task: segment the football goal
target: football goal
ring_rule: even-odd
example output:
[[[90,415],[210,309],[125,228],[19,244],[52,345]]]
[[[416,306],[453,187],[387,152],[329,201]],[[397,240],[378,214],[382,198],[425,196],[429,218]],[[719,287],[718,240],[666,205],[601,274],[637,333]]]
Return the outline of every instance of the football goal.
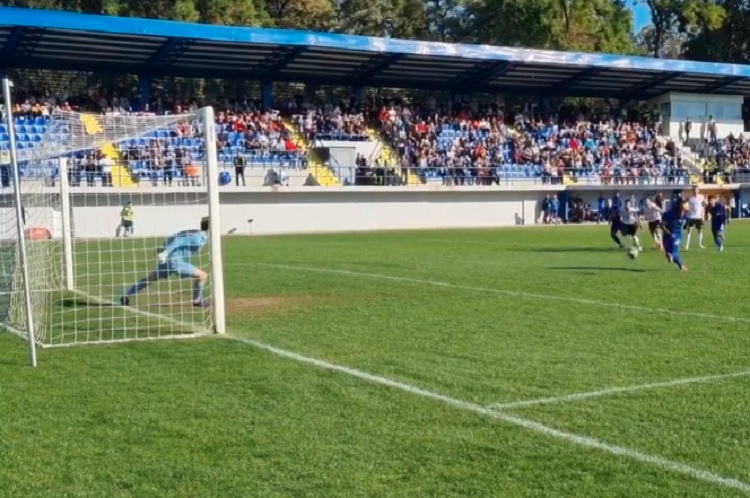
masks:
[[[150,115],[98,115],[56,110],[49,116],[5,116],[11,148],[0,163],[0,179],[11,188],[0,189],[0,320],[7,330],[29,341],[34,364],[36,346],[51,347],[156,339],[196,337],[225,331],[215,119],[212,107],[194,113],[160,116]],[[9,90],[6,94],[6,110],[10,110]]]

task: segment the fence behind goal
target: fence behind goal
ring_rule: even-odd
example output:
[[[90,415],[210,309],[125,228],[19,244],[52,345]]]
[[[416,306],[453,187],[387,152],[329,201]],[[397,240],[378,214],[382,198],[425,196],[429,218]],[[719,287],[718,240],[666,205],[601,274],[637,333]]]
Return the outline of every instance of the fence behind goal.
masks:
[[[24,126],[22,119],[16,118],[16,128],[36,131],[35,146],[18,151],[24,219],[17,220],[11,193],[0,194],[0,316],[7,329],[25,338],[30,331],[41,346],[64,346],[77,344],[186,337],[224,331],[218,191],[213,109],[207,108],[193,114],[162,116],[99,116],[57,111],[49,118]],[[34,331],[28,329],[15,225],[24,224]],[[157,187],[138,186],[134,163],[155,171],[178,171],[172,180],[179,185],[167,192]],[[164,252],[171,236],[182,233],[187,242],[168,255]],[[148,223],[149,229],[139,232],[139,216],[164,217],[159,224]],[[210,230],[201,232],[201,218],[209,217]],[[194,277],[202,271],[210,275],[204,285]],[[159,268],[148,282],[143,279]]]

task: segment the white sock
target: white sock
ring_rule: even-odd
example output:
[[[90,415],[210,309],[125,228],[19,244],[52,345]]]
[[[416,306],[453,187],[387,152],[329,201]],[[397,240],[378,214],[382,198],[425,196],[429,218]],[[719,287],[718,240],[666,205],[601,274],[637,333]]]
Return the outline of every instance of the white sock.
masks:
[[[640,241],[638,237],[639,236],[633,236],[633,240],[636,247],[639,248],[641,247]]]
[[[689,247],[691,238],[691,231],[688,231],[688,232],[685,245],[686,248]]]
[[[700,231],[699,234],[699,246],[703,246],[703,231]]]

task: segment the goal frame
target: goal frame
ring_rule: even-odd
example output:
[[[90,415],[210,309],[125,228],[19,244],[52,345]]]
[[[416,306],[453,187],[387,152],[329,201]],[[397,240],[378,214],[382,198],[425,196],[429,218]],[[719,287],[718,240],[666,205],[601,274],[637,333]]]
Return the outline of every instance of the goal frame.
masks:
[[[214,334],[226,335],[225,294],[223,272],[223,253],[222,248],[219,185],[218,180],[219,174],[218,155],[216,141],[215,110],[211,107],[203,107],[195,113],[202,125],[205,148],[206,183],[207,187],[209,226],[209,246],[211,266],[209,276],[211,280],[212,296],[211,308]],[[61,224],[63,243],[63,256],[65,289],[89,298],[93,297],[79,291],[75,285],[75,254],[73,238],[72,206],[70,200],[72,195],[68,181],[67,159],[60,158],[59,167],[61,206]],[[157,315],[142,311],[134,307],[124,307],[129,313],[146,315],[154,319]],[[179,338],[174,336],[143,339],[133,338],[114,342],[134,342],[144,340],[173,339]],[[174,321],[168,317],[156,318],[168,322]],[[59,345],[46,347],[59,347]],[[188,335],[182,338],[192,337]]]
[[[1,82],[6,121],[9,137],[10,166],[13,185],[13,194],[16,219],[16,228],[17,238],[16,243],[18,260],[22,274],[23,288],[27,326],[29,330],[26,332],[29,350],[29,362],[32,367],[37,367],[38,363],[36,348],[36,341],[34,333],[34,321],[31,290],[28,271],[24,217],[20,181],[20,173],[15,133],[15,125],[11,94],[12,83],[7,74],[3,74]]]
[[[202,333],[126,338],[119,340],[110,340],[64,344],[48,344],[43,337],[36,337],[32,304],[32,289],[29,281],[28,258],[25,231],[28,227],[23,216],[22,187],[20,180],[20,170],[14,133],[14,118],[11,111],[10,79],[3,78],[3,98],[9,111],[6,115],[11,138],[11,167],[14,184],[14,201],[16,214],[17,248],[17,272],[23,272],[24,300],[26,304],[27,330],[13,332],[28,340],[32,367],[37,365],[36,348],[52,348],[64,346],[164,339],[188,338],[213,334],[226,334],[225,294],[224,285],[222,239],[219,190],[219,169],[216,136],[215,112],[211,106],[202,108],[192,115],[200,122],[204,146],[204,178],[203,187],[210,221],[208,234],[209,242],[208,246],[210,263],[209,278],[211,285],[211,328]],[[79,193],[72,190],[68,182],[68,160],[60,156],[57,160],[59,184],[57,193],[60,197],[59,205],[61,226],[62,257],[58,264],[62,265],[62,281],[59,288],[105,304],[120,306],[107,299],[97,298],[77,288],[76,279],[75,230],[73,219],[74,210],[72,198]],[[144,316],[167,323],[175,321],[171,317],[159,315],[133,307],[123,306],[128,313]],[[137,192],[138,187],[127,191]],[[103,196],[110,194],[102,191]]]

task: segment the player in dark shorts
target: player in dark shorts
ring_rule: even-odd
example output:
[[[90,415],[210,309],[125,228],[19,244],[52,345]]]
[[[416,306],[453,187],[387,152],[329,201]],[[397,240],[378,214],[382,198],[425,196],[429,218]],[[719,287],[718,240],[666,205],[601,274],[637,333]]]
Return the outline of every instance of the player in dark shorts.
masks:
[[[614,205],[610,210],[610,216],[609,220],[610,228],[610,236],[614,242],[618,245],[619,249],[624,247],[621,240],[618,235],[622,229],[622,226],[620,214],[620,210],[614,208]]]
[[[711,222],[712,233],[714,241],[720,253],[724,251],[724,239],[725,227],[728,221],[727,210],[721,200],[712,195],[708,197],[709,211]]]

